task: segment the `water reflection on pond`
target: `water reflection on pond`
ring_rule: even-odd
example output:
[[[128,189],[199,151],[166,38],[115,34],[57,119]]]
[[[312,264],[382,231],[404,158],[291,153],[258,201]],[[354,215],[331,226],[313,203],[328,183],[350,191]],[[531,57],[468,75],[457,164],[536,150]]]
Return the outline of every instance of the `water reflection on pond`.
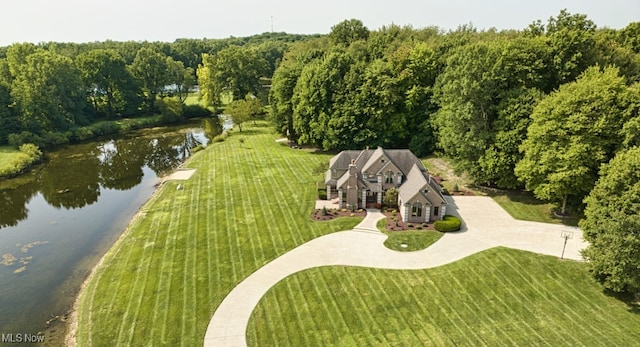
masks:
[[[120,233],[135,212],[152,193],[159,177],[174,169],[199,146],[205,146],[212,137],[220,133],[219,121],[207,120],[184,126],[137,131],[129,134],[65,147],[48,153],[48,162],[31,173],[14,179],[0,182],[0,333],[17,332],[34,333],[45,329],[44,322],[67,311],[72,303],[76,292],[89,269]]]

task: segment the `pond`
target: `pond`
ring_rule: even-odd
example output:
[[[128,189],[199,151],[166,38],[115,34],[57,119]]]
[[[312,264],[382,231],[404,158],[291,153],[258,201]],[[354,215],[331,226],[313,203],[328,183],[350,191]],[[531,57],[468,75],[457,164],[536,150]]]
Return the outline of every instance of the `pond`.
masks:
[[[149,129],[69,146],[48,152],[48,161],[30,173],[17,178],[0,182],[0,334],[46,332],[49,345],[64,332],[64,321],[78,291],[92,268],[119,236],[138,209],[151,196],[160,178],[173,170],[192,154],[196,146],[205,146],[220,130],[220,122],[216,119],[207,119],[186,125]]]

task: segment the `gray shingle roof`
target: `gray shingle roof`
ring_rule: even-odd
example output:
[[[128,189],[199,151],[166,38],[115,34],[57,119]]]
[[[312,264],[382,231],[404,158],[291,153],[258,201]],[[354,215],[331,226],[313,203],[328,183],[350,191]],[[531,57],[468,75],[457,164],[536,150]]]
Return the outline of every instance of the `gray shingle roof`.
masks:
[[[408,201],[424,189],[424,187],[428,185],[428,180],[423,171],[421,171],[418,165],[414,164],[408,174],[405,182],[400,186],[399,191],[399,198],[404,202]]]

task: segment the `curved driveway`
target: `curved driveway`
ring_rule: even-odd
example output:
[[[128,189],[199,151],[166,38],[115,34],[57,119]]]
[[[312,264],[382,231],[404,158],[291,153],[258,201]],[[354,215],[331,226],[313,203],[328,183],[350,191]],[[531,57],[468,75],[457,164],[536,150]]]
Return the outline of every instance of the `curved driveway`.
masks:
[[[262,297],[272,286],[291,274],[314,267],[333,265],[342,265],[389,269],[426,269],[446,264],[490,248],[502,246],[555,256],[561,256],[564,240],[559,236],[563,230],[573,231],[573,238],[568,240],[564,257],[581,261],[579,250],[586,247],[580,229],[561,225],[514,220],[490,197],[449,197],[448,213],[459,215],[463,221],[463,229],[459,232],[446,234],[427,249],[413,252],[398,252],[390,250],[383,245],[386,236],[375,229],[376,222],[385,216],[377,212],[370,212],[364,220],[352,230],[329,234],[310,241],[284,254],[256,271],[235,287],[226,297],[217,309],[209,324],[205,335],[204,346],[245,347],[247,326],[251,313]]]

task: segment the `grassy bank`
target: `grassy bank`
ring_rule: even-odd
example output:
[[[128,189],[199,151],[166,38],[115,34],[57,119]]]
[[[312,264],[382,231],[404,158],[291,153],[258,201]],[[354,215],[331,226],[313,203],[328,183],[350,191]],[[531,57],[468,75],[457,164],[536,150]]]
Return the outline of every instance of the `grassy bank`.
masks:
[[[40,161],[42,157],[41,151],[36,147],[34,145],[26,144],[17,149],[9,146],[0,146],[0,179],[13,177],[29,169],[33,165]]]
[[[421,271],[400,271],[345,267],[323,267],[294,274],[276,285],[265,295],[253,313],[248,329],[249,346],[492,346],[498,345],[521,346],[556,345],[625,346],[636,345],[640,339],[640,313],[623,302],[602,293],[601,287],[592,280],[584,263],[565,261],[522,251],[499,248],[489,250],[446,266]]]
[[[111,250],[81,293],[78,303],[78,346],[118,345],[122,346],[143,345],[197,346],[202,344],[206,327],[215,309],[230,290],[247,276],[271,260],[305,242],[324,234],[353,227],[359,221],[352,219],[339,219],[325,223],[312,222],[309,217],[316,194],[315,180],[310,169],[329,159],[328,155],[312,154],[275,143],[276,136],[266,127],[252,127],[249,123],[241,136],[233,135],[223,142],[213,144],[193,156],[185,166],[198,169],[189,181],[181,182],[184,189],[176,190],[178,182],[169,182],[163,185],[150,201],[144,205],[139,216]]]

